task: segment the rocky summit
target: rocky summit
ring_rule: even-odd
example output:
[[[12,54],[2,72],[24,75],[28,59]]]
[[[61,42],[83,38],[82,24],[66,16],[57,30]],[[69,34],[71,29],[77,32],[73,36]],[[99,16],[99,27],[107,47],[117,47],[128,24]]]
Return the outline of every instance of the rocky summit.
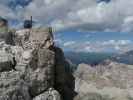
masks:
[[[5,33],[0,42],[0,100],[73,100],[74,94],[74,79],[70,71],[66,70],[69,66],[70,67],[69,63],[65,60],[64,54],[61,49],[55,46],[53,40],[54,42],[54,38],[52,33],[51,28],[38,28],[34,29],[23,29],[13,32],[11,32]]]
[[[98,65],[92,67],[92,66],[85,64],[80,64],[74,75],[75,75],[76,81],[75,87],[75,91],[78,92],[78,96],[75,97],[75,100],[133,100],[133,65],[128,65],[115,62],[108,60],[106,60],[106,61]]]

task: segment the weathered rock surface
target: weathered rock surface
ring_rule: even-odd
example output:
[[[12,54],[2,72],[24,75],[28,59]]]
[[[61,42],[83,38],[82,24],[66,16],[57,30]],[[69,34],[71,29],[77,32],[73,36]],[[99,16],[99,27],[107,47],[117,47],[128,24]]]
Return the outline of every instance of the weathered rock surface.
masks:
[[[26,83],[24,82],[23,78],[23,74],[21,72],[15,71],[12,71],[8,72],[1,72],[0,75],[0,100],[31,100],[30,96],[28,92],[28,87]]]
[[[54,45],[53,38],[53,34],[51,32],[51,28],[40,28],[36,29],[25,29],[17,31],[16,32],[15,34],[16,38],[14,39],[15,43],[15,44],[20,46],[24,49],[33,49],[37,47],[46,48],[48,48]]]
[[[43,93],[38,96],[37,95],[34,99],[33,97],[33,100],[61,100],[61,97],[59,93],[58,92],[58,91],[52,89],[52,90],[47,91]]]
[[[40,28],[38,29],[26,29],[20,30],[15,33],[11,35],[7,35],[9,36],[11,41],[8,41],[8,45],[3,41],[4,42],[0,44],[0,94],[0,100],[62,100],[60,99],[67,100],[73,100],[74,92],[74,79],[72,75],[68,69],[70,67],[68,63],[66,61],[63,53],[61,49],[54,46],[53,37],[52,33],[51,28],[45,28],[47,29]],[[51,94],[52,96],[54,98],[51,98]],[[16,45],[11,45],[14,44]]]
[[[40,27],[39,29],[35,29],[31,30],[31,33],[33,34],[31,34],[29,39],[32,44],[32,47],[35,48],[37,47],[35,46],[39,46],[41,48],[49,48],[53,46],[54,45],[53,38],[52,29],[50,28],[42,29],[44,28],[41,29]]]
[[[106,62],[101,64],[100,64],[94,67],[94,66],[92,67],[88,65],[84,64],[80,64],[78,67],[77,71],[75,73],[76,80],[75,81],[75,91],[76,91],[80,94],[74,99],[77,100],[132,100],[133,98],[132,91],[133,93],[133,66],[131,65],[127,65],[113,62],[109,61]],[[90,94],[94,93],[93,94],[93,95]]]
[[[12,56],[8,51],[9,46],[4,44],[6,43],[4,42],[0,42],[0,72],[5,71],[9,71],[13,68],[13,64],[14,65]],[[4,46],[6,48],[1,48]]]
[[[26,75],[25,79],[27,83],[29,83],[30,88],[30,92],[32,96],[35,96],[43,92],[44,91],[45,91],[49,88],[54,86],[54,52],[51,51],[46,49],[39,49],[41,50],[37,50],[33,51],[34,55],[33,53],[33,57],[28,66],[26,70],[26,74],[24,75]]]
[[[0,51],[0,72],[5,71],[10,71],[11,70],[13,65],[12,61],[12,57],[11,59],[10,55]]]

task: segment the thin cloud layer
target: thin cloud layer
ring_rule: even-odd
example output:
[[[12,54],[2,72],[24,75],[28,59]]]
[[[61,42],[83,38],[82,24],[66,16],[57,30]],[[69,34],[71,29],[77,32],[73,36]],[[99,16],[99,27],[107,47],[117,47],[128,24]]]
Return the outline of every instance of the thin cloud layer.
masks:
[[[132,46],[133,42],[129,40],[109,40],[107,41],[99,41],[91,42],[87,41],[80,43],[75,42],[77,41],[73,41],[65,42],[63,46],[65,47],[63,48],[72,48],[70,49],[76,52],[109,52],[118,53],[122,53],[132,50],[133,46],[133,44]],[[62,45],[61,43],[60,45]]]

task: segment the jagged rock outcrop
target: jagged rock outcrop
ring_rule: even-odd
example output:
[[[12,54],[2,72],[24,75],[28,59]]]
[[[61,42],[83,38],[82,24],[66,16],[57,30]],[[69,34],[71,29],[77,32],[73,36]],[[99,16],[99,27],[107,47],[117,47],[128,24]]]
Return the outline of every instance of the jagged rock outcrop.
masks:
[[[75,84],[75,91],[76,91],[80,94],[74,99],[77,100],[132,100],[133,98],[132,91],[133,93],[133,66],[131,65],[122,64],[114,62],[107,60],[109,61],[105,61],[105,62],[93,67],[89,65],[84,64],[80,64],[78,67],[77,71],[75,73],[75,79],[76,77]],[[91,95],[92,94],[94,95]]]
[[[0,72],[7,71],[9,71],[14,67],[13,56],[10,52],[10,46],[4,43],[6,42],[3,41],[1,42],[0,43]]]
[[[1,72],[0,75],[0,100],[31,100],[31,98],[28,91],[28,87],[26,83],[24,82],[23,78],[23,74],[21,72],[15,71],[11,71],[7,72]]]
[[[11,55],[3,51],[0,51],[0,72],[6,71],[10,71],[13,67],[13,60]]]
[[[50,100],[61,100],[60,93],[59,95],[58,91],[54,90],[51,88],[50,89],[42,94],[40,94],[40,95],[35,97],[33,100],[47,100],[48,97],[49,99]]]
[[[66,61],[63,53],[61,49],[54,46],[53,37],[53,35],[51,31],[51,28],[39,28],[37,29],[25,29],[17,31],[11,35],[7,35],[9,36],[11,41],[7,43],[6,41],[1,45],[0,46],[1,47],[0,52],[5,52],[1,54],[0,53],[0,57],[2,60],[0,62],[0,76],[1,74],[0,80],[3,80],[3,75],[4,77],[4,81],[0,81],[0,100],[62,100],[60,99],[67,100],[72,100],[74,93],[73,86],[75,85],[71,85],[74,80],[71,73],[65,69],[69,67],[69,65]],[[54,99],[49,99],[52,97],[48,96],[52,94]]]
[[[34,54],[32,55],[34,55],[31,61],[26,69],[25,78],[26,82],[29,83],[30,89],[30,94],[33,96],[35,96],[45,91],[49,88],[54,86],[54,52],[51,51],[46,49],[42,49],[33,51]]]

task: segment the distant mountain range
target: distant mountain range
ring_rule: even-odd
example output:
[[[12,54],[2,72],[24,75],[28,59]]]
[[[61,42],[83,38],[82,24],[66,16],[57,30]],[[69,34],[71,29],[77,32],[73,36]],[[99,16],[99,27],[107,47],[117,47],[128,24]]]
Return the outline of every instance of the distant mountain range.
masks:
[[[122,54],[108,53],[93,53],[95,52],[91,53],[79,52],[65,52],[65,57],[71,61],[72,63],[77,65],[81,63],[84,63],[92,65],[96,65],[102,62],[107,59],[109,59],[116,62],[121,63],[132,65],[133,65],[133,51],[130,51]]]
[[[123,54],[117,55],[111,58],[111,60],[121,63],[123,63],[133,65],[133,51],[129,51]]]
[[[81,63],[84,63],[94,65],[98,64],[107,59],[111,59],[115,54],[109,53],[92,53],[78,52],[65,52],[65,57],[71,61],[72,63],[77,65]]]

